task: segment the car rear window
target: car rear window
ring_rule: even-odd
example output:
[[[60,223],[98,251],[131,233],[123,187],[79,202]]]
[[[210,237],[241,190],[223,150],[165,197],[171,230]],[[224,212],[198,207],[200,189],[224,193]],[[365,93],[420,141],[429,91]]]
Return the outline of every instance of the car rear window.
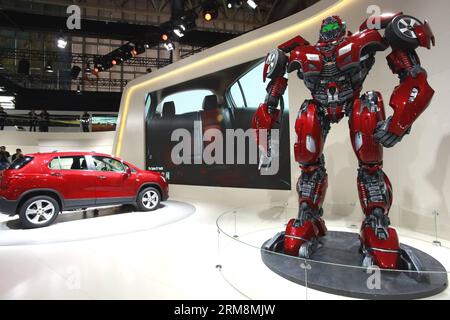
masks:
[[[20,157],[15,160],[9,167],[9,169],[17,170],[22,168],[26,166],[29,162],[30,162],[35,158],[28,156],[23,156],[25,157]]]

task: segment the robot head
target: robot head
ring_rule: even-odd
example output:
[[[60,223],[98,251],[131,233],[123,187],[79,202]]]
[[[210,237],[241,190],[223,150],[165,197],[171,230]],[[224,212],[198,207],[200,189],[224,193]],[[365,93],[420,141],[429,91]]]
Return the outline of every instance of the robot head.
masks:
[[[346,30],[346,23],[338,16],[330,16],[323,20],[321,27],[320,34],[320,41],[325,42],[332,42],[340,39],[345,36]]]

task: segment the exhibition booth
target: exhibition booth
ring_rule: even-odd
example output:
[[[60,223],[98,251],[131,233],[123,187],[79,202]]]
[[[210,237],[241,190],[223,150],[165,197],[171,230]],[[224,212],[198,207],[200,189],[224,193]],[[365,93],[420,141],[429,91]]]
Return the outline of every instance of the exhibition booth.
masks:
[[[54,245],[64,258],[44,257],[36,280],[26,268],[17,271],[16,277],[26,276],[28,280],[17,286],[12,279],[2,286],[9,292],[0,298],[35,298],[41,295],[47,298],[254,299],[449,299],[450,242],[450,118],[448,80],[450,69],[445,62],[449,51],[447,16],[449,5],[447,0],[426,1],[362,0],[322,0],[303,11],[186,58],[129,82],[122,94],[116,133],[36,133],[7,132],[10,149],[20,145],[34,146],[33,152],[66,151],[95,151],[113,155],[141,169],[160,172],[169,182],[169,201],[163,201],[160,209],[150,212],[138,212],[132,207],[103,207],[99,211],[69,212],[59,217],[55,224],[41,229],[24,229],[19,226],[16,217],[1,216],[0,244],[5,250],[0,268],[8,268],[13,248],[19,248],[23,259],[31,249],[38,256]],[[225,149],[222,160],[207,165],[207,130],[250,130],[253,115],[267,94],[263,76],[267,52],[299,35],[315,44],[322,20],[331,15],[338,15],[347,23],[347,30],[356,32],[369,15],[401,12],[430,22],[437,44],[429,50],[421,47],[416,50],[435,95],[429,107],[414,123],[411,132],[396,146],[384,149],[383,169],[393,186],[393,200],[389,215],[391,226],[397,229],[401,252],[412,258],[404,263],[411,268],[377,268],[363,265],[358,235],[364,218],[357,189],[358,160],[353,151],[347,118],[331,126],[324,148],[328,187],[323,206],[323,215],[328,231],[316,251],[307,257],[287,255],[274,240],[299,213],[297,186],[301,171],[295,157],[296,123],[304,100],[312,96],[296,72],[289,73],[289,86],[282,100],[278,168],[273,174],[261,174],[257,163],[241,164],[234,150]],[[390,49],[378,53],[361,93],[375,89],[383,94],[387,116],[392,115],[389,100],[400,79],[390,71],[386,59]],[[50,269],[61,275],[67,266],[73,264],[84,277],[82,291],[69,290],[64,285],[65,279],[55,279],[46,292],[45,278]],[[189,136],[189,154],[173,155],[184,132]],[[94,285],[96,275],[101,275],[99,287]],[[94,264],[75,262],[86,258]],[[115,285],[109,283],[110,277],[118,280]],[[178,156],[189,161],[177,163]],[[184,131],[174,137],[176,129]],[[32,285],[43,289],[31,290]]]

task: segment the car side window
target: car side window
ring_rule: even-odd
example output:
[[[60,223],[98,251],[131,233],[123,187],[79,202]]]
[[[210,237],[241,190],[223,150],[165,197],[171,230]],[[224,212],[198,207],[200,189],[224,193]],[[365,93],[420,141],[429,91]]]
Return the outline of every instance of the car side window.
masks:
[[[60,170],[60,164],[59,157],[55,157],[57,158],[54,158],[50,161],[49,168],[53,170]]]
[[[121,172],[125,172],[125,169],[123,163],[115,159],[107,157],[98,156],[94,156],[92,157],[94,164],[96,172],[97,171]]]
[[[88,170],[88,168],[86,160],[84,156],[67,156],[63,157],[58,157],[54,158],[50,161],[49,168],[55,170]]]
[[[235,107],[239,109],[246,109],[244,108],[254,109],[258,108],[259,104],[265,100],[267,92],[263,89],[268,85],[263,80],[264,61],[262,61],[253,68],[239,78],[228,90],[227,96],[231,99]],[[289,109],[289,104],[287,103],[288,93],[288,88],[283,96],[285,103],[285,110]]]

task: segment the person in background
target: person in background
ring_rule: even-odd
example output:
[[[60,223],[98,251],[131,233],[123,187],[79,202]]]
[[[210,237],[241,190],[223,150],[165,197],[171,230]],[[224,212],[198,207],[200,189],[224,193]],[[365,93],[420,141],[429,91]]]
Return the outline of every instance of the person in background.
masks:
[[[85,111],[81,118],[81,123],[83,132],[88,132],[91,130],[89,130],[91,119],[91,118],[90,114],[86,111]]]
[[[44,110],[40,113],[39,118],[39,131],[42,132],[48,132],[50,120],[50,114],[45,110]]]
[[[19,158],[23,158],[24,156],[21,149],[19,148],[17,148],[16,151],[16,153],[12,155],[11,160],[13,162],[17,159]]]
[[[7,169],[10,163],[9,159],[10,155],[8,151],[7,152],[5,146],[1,146],[0,149],[0,171],[3,170]]]
[[[4,110],[3,107],[0,107],[0,130],[4,130],[4,127],[6,123],[7,119],[7,114]]]
[[[28,113],[29,117],[30,129],[29,128],[30,133],[32,131],[36,132],[37,119],[37,115],[34,110],[32,110]]]

